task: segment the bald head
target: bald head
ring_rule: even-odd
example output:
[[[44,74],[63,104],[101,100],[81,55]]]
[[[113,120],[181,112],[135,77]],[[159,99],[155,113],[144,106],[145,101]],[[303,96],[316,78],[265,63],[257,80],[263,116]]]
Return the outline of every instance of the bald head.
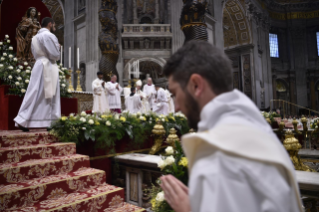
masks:
[[[117,82],[117,76],[116,75],[112,75],[111,78],[112,83],[113,82]]]

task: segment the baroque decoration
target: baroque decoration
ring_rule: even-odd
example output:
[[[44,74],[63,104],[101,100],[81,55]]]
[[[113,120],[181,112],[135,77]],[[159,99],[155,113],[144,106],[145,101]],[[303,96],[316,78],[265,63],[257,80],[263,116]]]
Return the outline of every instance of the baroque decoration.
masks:
[[[207,1],[200,2],[192,0],[183,0],[184,4],[182,10],[180,21],[181,28],[183,31],[185,35],[185,43],[191,40],[201,40],[208,41],[207,25],[205,23],[205,15],[208,11],[207,7],[208,5]]]
[[[117,42],[117,37],[118,29],[116,16],[117,12],[118,5],[116,0],[102,0],[101,5],[99,12],[99,19],[101,23],[102,27],[102,31],[100,32],[99,39],[99,46],[102,53],[102,57],[100,61],[99,67],[100,71],[102,71],[104,75],[104,80],[109,81],[112,74],[115,74],[119,78],[118,72],[116,66],[119,56],[119,48]]]
[[[35,60],[32,53],[31,49],[31,45],[33,36],[35,36],[41,28],[41,26],[39,22],[40,18],[40,13],[38,13],[37,9],[33,7],[30,7],[27,11],[21,22],[19,24],[16,30],[17,50],[17,57],[19,61],[26,62],[34,62]]]

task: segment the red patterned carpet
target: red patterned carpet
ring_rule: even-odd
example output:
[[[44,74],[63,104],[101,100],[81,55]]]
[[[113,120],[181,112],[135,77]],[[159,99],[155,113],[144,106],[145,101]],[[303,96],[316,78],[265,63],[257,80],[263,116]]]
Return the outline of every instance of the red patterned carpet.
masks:
[[[20,131],[0,131],[0,211],[35,212],[51,211],[82,212],[131,212],[144,211],[144,209],[128,204],[124,202],[124,189],[106,184],[106,175],[104,171],[90,168],[89,156],[80,155],[76,154],[76,145],[73,143],[58,143],[56,139],[44,130],[35,130],[28,133],[24,133]]]

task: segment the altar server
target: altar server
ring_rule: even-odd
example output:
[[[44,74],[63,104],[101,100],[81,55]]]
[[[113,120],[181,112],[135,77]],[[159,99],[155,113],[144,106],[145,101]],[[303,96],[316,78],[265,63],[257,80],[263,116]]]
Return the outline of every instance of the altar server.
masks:
[[[121,100],[121,94],[123,90],[123,89],[117,82],[117,76],[112,74],[111,81],[106,83],[106,87],[108,91],[108,98],[110,111],[114,113],[121,113],[121,107],[122,109]]]
[[[36,61],[31,73],[30,82],[18,114],[14,120],[17,127],[24,131],[29,131],[29,128],[43,128],[50,127],[51,123],[61,117],[60,89],[59,80],[59,70],[56,61],[60,59],[60,45],[57,38],[53,33],[55,30],[55,23],[52,19],[47,17],[42,20],[42,28],[32,40],[32,52]]]
[[[93,96],[93,107],[92,112],[95,113],[100,113],[98,114],[106,113],[110,112],[109,108],[108,97],[107,98],[108,93],[105,85],[105,81],[103,79],[103,74],[102,72],[98,72],[97,75],[98,78],[94,80],[92,84]]]
[[[150,107],[148,99],[146,98],[146,94],[141,90],[142,86],[142,81],[140,80],[139,79],[136,83],[136,94],[140,96],[142,105],[141,110],[140,112],[146,114],[150,112]]]
[[[149,103],[150,109],[152,109],[154,105],[155,97],[156,93],[157,93],[154,85],[152,81],[152,78],[148,78],[147,80],[147,84],[143,86],[143,92],[144,92]]]
[[[153,112],[154,112],[159,115],[168,115],[169,113],[169,107],[167,94],[163,88],[160,86],[162,86],[161,83],[156,83],[155,87],[157,92],[156,96],[156,100],[154,101]]]
[[[139,112],[141,112],[142,108],[142,103],[140,95],[136,94],[136,88],[134,87],[132,87],[130,96],[126,97],[125,100],[126,111],[130,113],[135,114]]]
[[[161,186],[164,191],[166,201],[171,205],[174,211],[183,212],[216,212],[220,211],[231,212],[299,212],[303,211],[297,182],[293,165],[285,149],[261,114],[255,104],[245,95],[240,91],[232,89],[232,64],[223,51],[204,41],[189,41],[168,60],[163,72],[169,79],[169,88],[176,99],[175,103],[176,111],[180,110],[187,116],[190,127],[198,129],[198,133],[188,134],[182,138],[183,149],[188,159],[188,166],[190,175],[188,188],[171,175],[161,177]]]

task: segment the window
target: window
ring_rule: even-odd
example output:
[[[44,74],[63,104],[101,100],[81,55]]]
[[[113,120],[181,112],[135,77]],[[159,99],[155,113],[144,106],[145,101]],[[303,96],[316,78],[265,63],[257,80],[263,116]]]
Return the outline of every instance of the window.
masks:
[[[319,32],[316,33],[317,41],[317,45],[318,57],[319,55]]]
[[[275,58],[279,58],[279,51],[278,40],[278,36],[279,35],[275,34],[270,33],[269,36],[270,52],[270,56]]]

